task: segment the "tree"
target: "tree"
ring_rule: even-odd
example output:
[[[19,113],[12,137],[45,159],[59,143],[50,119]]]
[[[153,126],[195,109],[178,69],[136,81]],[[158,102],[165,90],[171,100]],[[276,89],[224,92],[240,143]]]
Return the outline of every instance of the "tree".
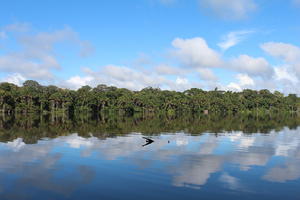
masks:
[[[295,93],[285,96],[277,90],[273,93],[266,89],[257,91],[248,89],[239,92],[223,91],[216,89],[208,92],[198,88],[192,88],[183,92],[164,90],[157,88],[148,87],[138,91],[132,91],[127,89],[101,84],[94,88],[87,86],[80,87],[77,91],[59,88],[53,85],[47,86],[42,86],[37,81],[29,80],[24,82],[23,86],[19,87],[13,84],[7,83],[0,83],[0,109],[2,113],[45,113],[49,112],[54,114],[59,113],[67,114],[82,113],[91,113],[95,114],[110,113],[121,113],[132,114],[139,111],[142,115],[164,112],[169,114],[184,113],[202,113],[207,110],[211,113],[225,114],[228,113],[233,114],[241,112],[247,113],[252,112],[259,113],[268,112],[293,112],[300,111],[300,100]]]

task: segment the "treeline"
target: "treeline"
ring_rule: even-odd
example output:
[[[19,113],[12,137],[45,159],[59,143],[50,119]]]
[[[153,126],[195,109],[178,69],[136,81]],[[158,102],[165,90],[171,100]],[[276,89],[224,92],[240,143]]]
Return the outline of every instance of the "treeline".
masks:
[[[91,113],[96,114],[100,113],[115,112],[121,114],[143,113],[144,114],[164,112],[171,114],[186,112],[193,113],[236,113],[255,112],[259,113],[264,112],[296,112],[300,111],[300,101],[296,94],[290,94],[286,96],[277,91],[273,93],[268,90],[260,90],[258,91],[247,89],[241,92],[221,91],[217,89],[210,91],[194,88],[181,92],[171,91],[148,87],[139,91],[132,91],[127,89],[110,86],[102,85],[92,88],[89,86],[84,86],[77,90],[62,89],[52,85],[48,86],[41,86],[38,82],[31,80],[26,80],[21,88],[8,82],[0,83],[0,111],[4,113],[61,113],[71,115],[77,113]]]

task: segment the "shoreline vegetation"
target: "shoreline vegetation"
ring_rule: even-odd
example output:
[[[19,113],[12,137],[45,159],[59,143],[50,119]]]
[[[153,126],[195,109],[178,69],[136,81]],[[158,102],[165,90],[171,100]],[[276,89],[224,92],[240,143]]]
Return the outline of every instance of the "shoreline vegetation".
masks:
[[[149,87],[138,91],[132,91],[127,89],[108,86],[101,84],[94,88],[88,86],[84,86],[77,90],[63,89],[52,85],[48,86],[41,86],[38,82],[31,80],[26,80],[22,87],[6,82],[0,83],[0,111],[3,115],[20,113],[23,114],[33,113],[71,116],[84,113],[94,114],[113,113],[119,115],[131,116],[137,113],[144,115],[158,114],[165,113],[169,115],[177,115],[181,113],[206,114],[237,114],[254,113],[258,114],[271,113],[298,113],[300,110],[300,98],[295,94],[290,94],[286,96],[278,91],[272,92],[266,89],[257,91],[246,89],[241,92],[223,91],[217,89],[210,91],[194,88],[181,92],[163,90],[156,88]]]

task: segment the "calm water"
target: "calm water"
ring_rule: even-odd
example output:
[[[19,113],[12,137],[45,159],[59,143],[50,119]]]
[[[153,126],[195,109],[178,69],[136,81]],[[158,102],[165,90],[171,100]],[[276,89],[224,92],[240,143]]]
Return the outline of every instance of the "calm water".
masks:
[[[218,120],[212,122],[211,119],[200,119],[184,123],[180,119],[156,120],[146,120],[124,119],[120,121],[108,121],[91,123],[88,128],[83,128],[84,121],[76,125],[65,122],[46,124],[33,120],[26,123],[14,120],[2,121],[0,151],[0,199],[173,199],[268,199],[276,200],[288,199],[295,200],[300,198],[300,127],[295,126],[298,122],[284,126],[281,122],[266,126],[271,120],[267,120],[254,130],[249,127],[252,123],[250,119],[238,124],[227,127]],[[194,131],[202,128],[205,121],[214,125],[204,128],[205,131]],[[155,141],[151,144],[144,146],[146,142],[145,135]],[[122,128],[111,125],[119,124]],[[285,122],[290,124],[292,119]],[[161,124],[153,128],[156,123]]]

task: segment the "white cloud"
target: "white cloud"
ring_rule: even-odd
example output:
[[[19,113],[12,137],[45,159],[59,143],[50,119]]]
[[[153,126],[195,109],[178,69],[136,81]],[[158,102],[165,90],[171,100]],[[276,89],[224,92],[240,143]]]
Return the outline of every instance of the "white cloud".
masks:
[[[222,38],[223,41],[218,44],[218,45],[221,49],[225,51],[226,50],[236,45],[246,38],[249,34],[253,33],[255,31],[248,31],[245,30],[241,31],[234,31],[229,33]]]
[[[94,78],[89,76],[83,77],[78,76],[74,76],[65,81],[67,82],[66,86],[73,89],[79,89],[81,87],[86,85],[90,85],[91,83],[94,79]]]
[[[1,80],[1,82],[5,82],[12,83],[16,85],[21,86],[22,84],[22,83],[27,79],[20,74],[16,73],[15,74],[11,74]]]
[[[257,7],[257,6],[254,1],[255,0],[199,0],[201,7],[205,9],[209,13],[214,13],[215,15],[224,19],[242,19],[247,17],[249,13],[254,12]]]
[[[218,53],[208,47],[205,41],[201,38],[183,39],[177,38],[171,44],[176,48],[173,52],[173,54],[183,65],[180,67],[176,67],[165,64],[161,64],[154,67],[154,70],[150,70],[146,68],[140,67],[135,69],[130,67],[124,66],[109,65],[102,67],[97,72],[86,67],[83,71],[85,75],[83,76],[78,76],[71,77],[61,85],[65,87],[76,89],[87,84],[93,87],[99,84],[113,85],[113,86],[135,90],[139,90],[149,86],[172,90],[181,91],[195,87],[203,87],[203,85],[198,82],[191,81],[185,76],[188,74],[194,73],[193,69],[196,69],[203,81],[214,81],[218,80],[213,71],[207,67],[221,66],[222,62]],[[176,75],[175,80],[165,75]]]
[[[185,70],[181,68],[174,67],[169,65],[163,64],[156,66],[155,69],[156,72],[161,75],[183,75],[187,73],[188,71],[189,70]]]
[[[243,86],[254,86],[254,82],[253,79],[246,74],[237,74],[237,76],[236,76],[239,81],[240,85]]]
[[[52,79],[53,75],[50,71],[50,69],[54,67],[50,65],[52,64],[51,63],[55,64],[55,58],[54,60],[49,57],[44,59],[39,57],[34,56],[30,58],[29,52],[22,52],[20,53],[8,54],[1,56],[0,57],[0,68],[2,72],[12,73],[16,73],[20,74],[24,77],[32,79],[41,79],[39,80]],[[34,61],[35,58],[38,61]],[[48,59],[51,62],[47,62]],[[58,66],[57,64],[56,67]]]
[[[172,55],[178,63],[168,60],[164,63],[171,63],[170,65],[166,64],[155,65],[147,55],[141,54],[140,64],[148,66],[135,66],[133,62],[134,67],[110,65],[102,67],[95,71],[88,68],[84,69],[84,74],[71,77],[67,80],[61,81],[61,86],[69,88],[76,89],[84,85],[96,86],[98,84],[105,84],[135,90],[139,90],[149,86],[180,91],[194,87],[200,87],[204,89],[209,89],[217,87],[226,89],[239,91],[245,88],[252,88],[265,87],[271,90],[280,88],[281,91],[300,92],[297,85],[299,80],[295,72],[300,76],[300,48],[291,44],[269,42],[260,46],[265,52],[286,62],[284,65],[277,67],[272,67],[264,57],[253,57],[246,55],[242,55],[232,58],[227,61],[222,59],[221,54],[208,46],[207,42],[202,37],[196,37],[187,39],[177,38],[172,41],[173,50]],[[55,49],[55,45],[67,42],[77,46],[80,54],[83,56],[90,54],[93,50],[89,43],[80,39],[77,33],[68,27],[58,30],[50,32],[41,32],[35,33],[29,30],[27,25],[16,24],[5,27],[7,31],[19,31],[15,34],[17,43],[20,47],[17,51],[6,53],[0,55],[0,71],[9,75],[1,80],[13,83],[19,85],[26,79],[46,80],[49,81],[54,80],[54,73],[61,68]],[[237,44],[248,35],[252,33],[251,31],[236,31],[228,34],[219,46],[225,50]],[[217,72],[213,71],[216,68],[230,69],[238,73],[236,79],[225,86],[218,82]],[[200,79],[189,79],[195,75],[199,75]]]
[[[261,48],[267,53],[274,57],[276,57],[282,59],[287,62],[293,63],[296,62],[300,62],[300,48],[296,46],[291,44],[284,43],[268,42],[270,43],[265,43],[261,45]]]
[[[83,69],[85,76],[78,76],[70,77],[68,80],[61,84],[64,87],[75,89],[87,84],[94,87],[100,84],[112,85],[121,88],[126,88],[132,90],[140,90],[147,87],[151,86],[151,87],[171,90],[182,91],[188,89],[193,86],[200,87],[199,83],[190,82],[188,79],[183,76],[176,77],[176,79],[174,80],[167,79],[166,77],[156,73],[156,72],[144,70],[143,69],[139,71],[125,66],[108,65],[108,66],[101,67],[99,71],[94,71],[88,67]]]
[[[159,87],[166,83],[167,81],[168,80],[161,76],[157,76],[148,72],[144,72],[135,70],[128,67],[122,66],[108,65],[110,66],[105,66],[102,70],[103,75],[101,80],[103,80],[107,79],[107,83],[113,83],[115,86],[120,87],[125,87],[131,89],[141,89],[150,86],[155,87]]]
[[[94,71],[88,68],[84,69],[86,76],[81,77],[77,76],[72,77],[65,82],[67,82],[66,87],[77,88],[80,86],[88,84],[92,86],[95,86],[99,84],[104,84],[111,85],[122,88],[126,88],[134,90],[139,90],[146,87],[150,86],[155,87],[161,87],[169,82],[162,76],[161,76],[147,72],[138,71],[128,67],[124,66],[109,65],[101,68],[100,71]]]
[[[293,93],[300,94],[299,81],[299,79],[296,74],[294,70],[293,66],[289,65],[282,65],[284,66],[280,66],[274,67],[274,72],[273,81],[275,85],[273,88],[277,90],[281,91],[285,94]]]
[[[220,57],[220,56],[217,52],[210,48],[208,46],[206,42],[203,38],[198,37],[196,38],[186,39],[176,38],[176,39],[172,41],[172,45],[177,49],[173,51],[173,55],[178,58],[183,65],[196,68],[209,67],[219,67],[222,63]]]
[[[61,67],[57,58],[57,53],[54,48],[55,45],[59,43],[70,42],[75,45],[79,46],[82,55],[86,55],[90,50],[87,42],[80,40],[76,32],[75,32],[70,28],[67,27],[63,29],[50,32],[45,32],[33,33],[31,32],[27,33],[28,29],[28,25],[24,24],[13,24],[5,27],[4,29],[8,31],[16,31],[21,33],[16,36],[16,40],[20,50],[14,51],[0,55],[0,71],[8,73],[17,73],[25,77],[30,79],[45,80],[49,80],[53,78],[52,70],[56,70],[61,68]]]
[[[265,77],[269,77],[273,75],[273,69],[267,61],[266,59],[261,57],[257,58],[251,57],[247,55],[240,55],[240,56],[229,61],[229,66],[233,69],[240,72],[249,74],[249,75]]]
[[[289,66],[283,66],[279,67],[275,67],[274,70],[275,74],[274,78],[279,81],[281,80],[285,80],[289,81],[293,83],[298,83],[299,80],[298,79],[295,74],[291,71]]]
[[[293,69],[299,77],[300,75],[300,47],[290,44],[284,43],[268,42],[270,43],[265,43],[261,45],[261,48],[267,53],[272,56],[283,60],[287,63],[291,65]]]
[[[178,85],[183,85],[188,84],[189,81],[185,78],[181,78],[177,77],[176,82]]]
[[[228,84],[225,88],[226,90],[235,91],[242,91],[242,90],[241,86],[237,83],[232,82]]]
[[[253,87],[255,84],[254,80],[246,74],[238,74],[237,73],[236,78],[238,81],[239,82],[232,82],[227,85],[224,89],[236,91],[242,91],[243,89]]]
[[[201,79],[207,81],[217,81],[218,79],[216,75],[215,75],[213,71],[207,68],[200,68],[196,70],[200,73],[199,74]]]

